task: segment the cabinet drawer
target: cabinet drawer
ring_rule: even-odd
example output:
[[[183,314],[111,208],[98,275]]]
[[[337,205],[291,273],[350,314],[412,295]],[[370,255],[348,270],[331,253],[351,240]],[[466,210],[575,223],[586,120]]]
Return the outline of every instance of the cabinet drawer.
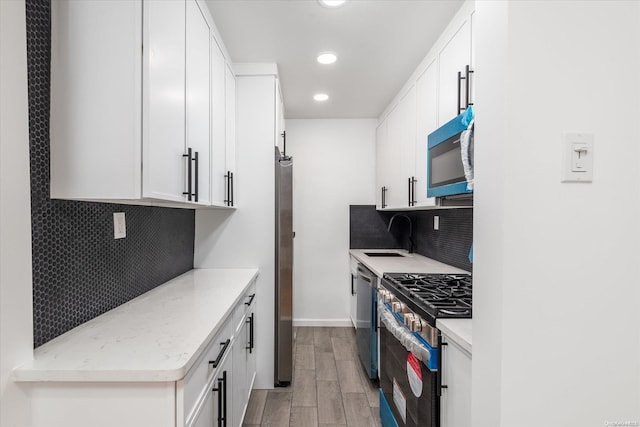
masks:
[[[218,366],[228,358],[232,348],[232,343],[233,322],[229,318],[211,341],[204,352],[189,371],[183,380],[178,381],[177,388],[178,419],[185,423],[194,415],[196,405],[202,396],[209,391],[207,385],[216,371]],[[182,417],[179,416],[182,411]]]
[[[241,301],[234,310],[233,316],[234,332],[237,332],[243,326],[244,320],[244,316],[253,308],[255,304],[256,292],[255,280],[249,287],[245,293]]]

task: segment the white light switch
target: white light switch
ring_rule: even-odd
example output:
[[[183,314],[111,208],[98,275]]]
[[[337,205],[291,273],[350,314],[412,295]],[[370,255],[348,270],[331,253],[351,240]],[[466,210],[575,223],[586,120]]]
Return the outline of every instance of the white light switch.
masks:
[[[593,155],[594,139],[593,134],[587,133],[565,133],[563,136],[562,149],[563,147],[563,169],[562,182],[592,182],[593,178]]]
[[[114,239],[126,238],[126,233],[125,212],[117,212],[113,213],[114,225]]]
[[[437,214],[435,217],[434,215],[433,222],[434,230],[439,230],[439,217]]]

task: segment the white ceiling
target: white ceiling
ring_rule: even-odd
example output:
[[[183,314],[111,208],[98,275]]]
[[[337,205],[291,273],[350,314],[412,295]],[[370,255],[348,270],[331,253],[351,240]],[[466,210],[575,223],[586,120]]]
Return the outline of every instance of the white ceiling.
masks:
[[[207,4],[233,62],[275,62],[278,66],[285,106],[285,118],[342,118],[377,117],[401,88],[462,4],[464,0],[349,0],[341,7],[332,9],[321,6],[316,0],[207,0]],[[338,61],[330,66],[316,63],[316,55],[324,51],[334,51],[338,56]],[[322,104],[313,100],[313,95],[319,92],[327,93],[331,98]]]

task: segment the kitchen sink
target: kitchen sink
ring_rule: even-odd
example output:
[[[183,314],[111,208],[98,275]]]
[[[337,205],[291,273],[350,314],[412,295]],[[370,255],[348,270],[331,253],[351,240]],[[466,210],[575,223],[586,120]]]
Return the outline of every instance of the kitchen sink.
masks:
[[[400,253],[394,252],[364,252],[364,254],[370,257],[404,257],[404,255]]]

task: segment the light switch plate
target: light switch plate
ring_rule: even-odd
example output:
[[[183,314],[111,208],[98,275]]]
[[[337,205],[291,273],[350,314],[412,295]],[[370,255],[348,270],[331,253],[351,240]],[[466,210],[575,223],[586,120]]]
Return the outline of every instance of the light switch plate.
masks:
[[[590,133],[564,133],[562,136],[562,177],[561,182],[572,182],[589,183],[593,181],[594,134]]]
[[[114,239],[126,238],[126,233],[125,212],[113,212],[114,226]]]
[[[439,230],[439,216],[437,215],[436,214],[433,218],[433,224],[434,230]]]

